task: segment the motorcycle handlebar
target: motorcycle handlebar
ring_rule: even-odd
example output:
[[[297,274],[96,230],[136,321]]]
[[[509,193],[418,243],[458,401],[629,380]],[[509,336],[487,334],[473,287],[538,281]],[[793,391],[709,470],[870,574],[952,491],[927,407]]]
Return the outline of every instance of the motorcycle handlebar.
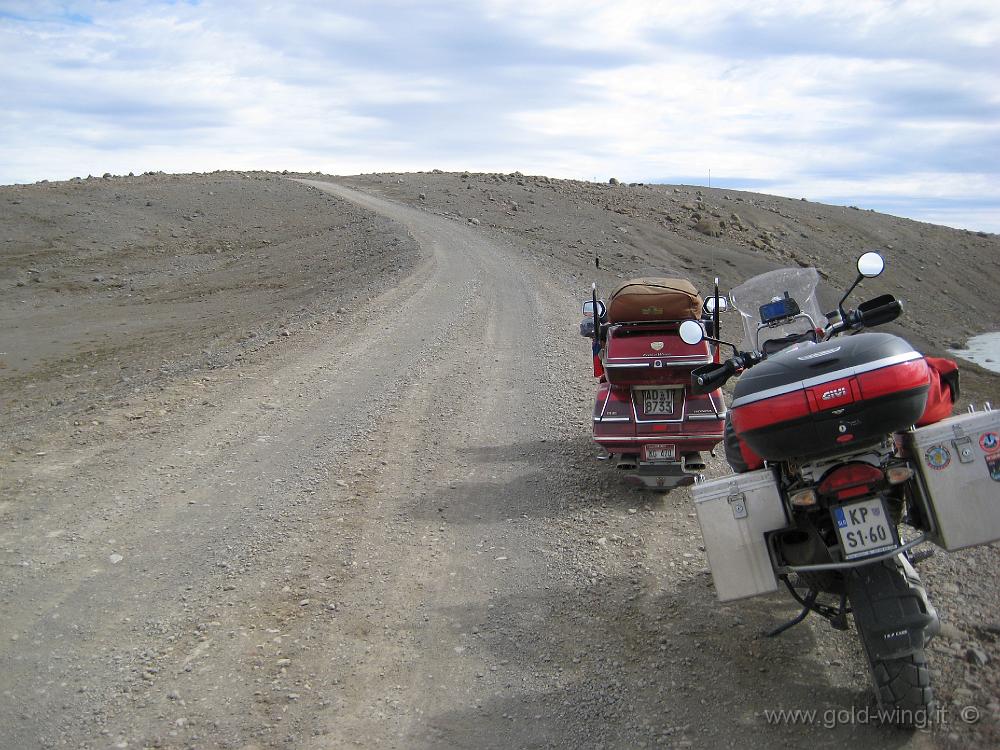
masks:
[[[901,315],[903,308],[902,303],[890,294],[886,294],[861,304],[856,310],[845,313],[843,319],[832,322],[824,332],[824,341],[846,331],[858,331],[865,328],[886,324],[895,320]]]
[[[697,393],[707,393],[721,387],[737,370],[734,360],[730,359],[721,364],[705,366],[692,371],[692,388]]]
[[[868,327],[880,325],[890,322],[898,318],[902,311],[902,305],[899,300],[894,300],[870,309],[860,309],[855,313],[860,319],[862,325]]]
[[[692,371],[691,382],[693,393],[702,394],[710,392],[722,386],[732,376],[763,361],[764,356],[757,352],[737,352],[736,356],[722,363],[703,366]]]

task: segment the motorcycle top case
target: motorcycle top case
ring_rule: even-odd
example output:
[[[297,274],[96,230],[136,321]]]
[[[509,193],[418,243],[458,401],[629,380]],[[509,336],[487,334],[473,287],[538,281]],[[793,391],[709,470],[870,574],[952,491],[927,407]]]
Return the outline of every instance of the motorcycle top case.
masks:
[[[889,433],[906,429],[917,422],[924,410],[931,377],[925,359],[903,339],[887,333],[869,332],[781,351],[744,373],[736,385],[731,409],[734,429],[739,437],[762,458],[770,461],[815,459],[877,444]]]
[[[707,343],[703,341],[695,345],[688,345],[679,338],[677,326],[613,325],[608,330],[606,345],[602,353],[602,361],[608,381],[615,385],[648,385],[689,384],[691,370],[712,362]]]
[[[755,471],[696,484],[691,489],[717,595],[720,601],[728,601],[775,591],[778,585],[764,534],[787,527],[788,522],[777,482],[771,468]]]
[[[1000,411],[983,411],[954,416],[937,423],[902,433],[902,439],[906,453],[918,469],[922,482],[918,483],[919,493],[934,519],[936,530],[933,541],[948,551],[1000,541]]]
[[[702,315],[702,299],[691,282],[685,279],[660,277],[654,278],[638,278],[625,281],[613,290],[608,300],[608,322],[613,323],[697,319]]]

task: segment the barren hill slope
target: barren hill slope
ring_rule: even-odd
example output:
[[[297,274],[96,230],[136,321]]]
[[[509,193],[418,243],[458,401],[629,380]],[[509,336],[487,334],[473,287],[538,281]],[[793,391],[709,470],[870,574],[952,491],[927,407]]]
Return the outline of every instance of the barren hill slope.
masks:
[[[734,190],[687,186],[606,184],[561,180],[519,174],[434,173],[374,174],[342,179],[350,184],[480,226],[578,275],[582,299],[593,279],[607,292],[620,279],[649,270],[689,277],[704,290],[716,275],[725,290],[760,272],[787,265],[816,266],[827,283],[824,295],[831,305],[855,277],[854,259],[864,251],[876,249],[886,257],[887,269],[881,278],[866,281],[851,299],[854,303],[889,291],[904,301],[905,311],[898,329],[927,353],[943,355],[946,349],[962,347],[968,337],[1000,328],[1000,236],[949,228],[859,209]],[[971,364],[964,365],[970,387],[996,395],[1000,381]],[[594,257],[600,257],[600,271],[594,269]]]

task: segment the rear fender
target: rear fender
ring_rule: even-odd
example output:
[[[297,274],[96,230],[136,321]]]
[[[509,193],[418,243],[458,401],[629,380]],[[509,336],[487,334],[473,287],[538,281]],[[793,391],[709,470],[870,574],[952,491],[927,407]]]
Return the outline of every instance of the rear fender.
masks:
[[[847,571],[845,575],[847,591],[857,627],[864,632],[864,638],[873,659],[894,659],[906,656],[924,648],[940,629],[939,619],[914,569],[903,559],[898,557]]]

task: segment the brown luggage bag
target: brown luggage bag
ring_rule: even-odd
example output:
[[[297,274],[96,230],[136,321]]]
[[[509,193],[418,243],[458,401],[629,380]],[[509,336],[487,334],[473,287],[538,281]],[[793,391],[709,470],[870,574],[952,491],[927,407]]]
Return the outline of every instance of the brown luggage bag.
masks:
[[[694,286],[687,279],[667,278],[636,278],[624,282],[611,293],[608,302],[608,319],[610,323],[670,320],[696,319],[701,317],[703,301]]]

